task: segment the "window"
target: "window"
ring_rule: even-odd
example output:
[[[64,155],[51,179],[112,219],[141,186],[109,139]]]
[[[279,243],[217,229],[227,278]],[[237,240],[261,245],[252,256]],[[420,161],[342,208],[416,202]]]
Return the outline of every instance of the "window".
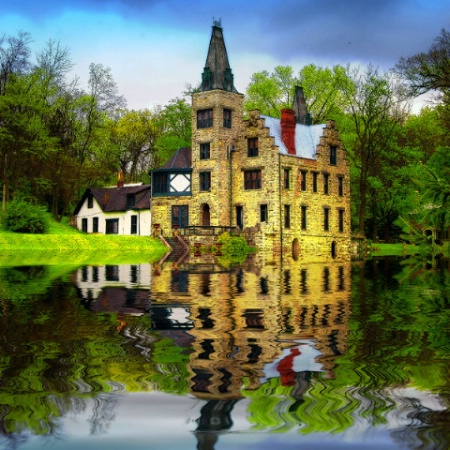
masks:
[[[301,207],[301,228],[302,230],[306,230],[307,228],[307,206],[303,205]]]
[[[82,231],[86,233],[88,232],[88,220],[87,218],[83,218],[82,221]]]
[[[307,171],[302,170],[300,171],[301,177],[301,189],[302,191],[306,191],[306,183]]]
[[[338,194],[339,196],[343,196],[344,188],[343,190],[344,181],[342,176],[338,176]]]
[[[118,219],[106,219],[106,224],[105,233],[108,234],[118,234]]]
[[[119,266],[117,265],[106,265],[105,268],[105,279],[108,281],[119,281]]]
[[[232,111],[228,109],[224,109],[223,112],[223,127],[226,128],[231,128],[232,126]]]
[[[290,205],[284,205],[284,220],[285,228],[289,229],[290,227]]]
[[[249,138],[247,142],[248,142],[248,157],[254,157],[258,156],[259,152],[258,151],[258,138]]]
[[[156,172],[152,175],[153,186],[152,189],[154,194],[158,194],[167,193],[169,192],[168,183],[168,174],[164,172],[160,173]]]
[[[330,165],[336,165],[337,163],[337,147],[335,146],[330,146]]]
[[[98,233],[99,225],[99,221],[98,217],[94,217],[93,220],[93,233]]]
[[[131,218],[131,228],[130,233],[133,234],[137,234],[137,215],[132,215]]]
[[[181,205],[179,206],[172,206],[172,229],[176,225],[180,227],[180,228],[187,227],[189,222],[188,217],[188,206],[186,205]]]
[[[344,232],[344,215],[345,211],[343,209],[339,209],[338,212],[338,224],[339,232]]]
[[[284,169],[283,176],[283,185],[285,189],[289,189],[290,187],[290,170],[288,169]]]
[[[211,189],[211,172],[207,171],[209,172],[200,172],[199,175],[199,183],[200,181],[199,190],[202,191],[210,191]]]
[[[329,194],[329,174],[325,173],[323,174],[324,190],[324,194]]]
[[[318,190],[318,184],[317,182],[318,178],[318,174],[317,172],[313,172],[313,192],[317,192]]]
[[[87,207],[89,208],[93,208],[93,197],[92,193],[90,193],[87,198]]]
[[[212,127],[213,125],[213,110],[211,109],[207,109],[205,110],[201,110],[197,111],[197,128],[199,129]]]
[[[267,204],[263,204],[261,205],[260,206],[260,222],[267,222],[268,220],[268,211]]]
[[[202,160],[206,159],[210,159],[210,143],[203,143],[201,144],[200,145],[200,159]]]
[[[261,170],[251,170],[249,171],[245,171],[244,174],[244,188],[247,189],[260,189],[262,186],[262,174]]]
[[[133,208],[136,204],[136,198],[135,194],[127,194],[127,209],[129,209]]]
[[[324,208],[324,231],[329,231],[329,216],[330,210],[327,206],[327,208]]]

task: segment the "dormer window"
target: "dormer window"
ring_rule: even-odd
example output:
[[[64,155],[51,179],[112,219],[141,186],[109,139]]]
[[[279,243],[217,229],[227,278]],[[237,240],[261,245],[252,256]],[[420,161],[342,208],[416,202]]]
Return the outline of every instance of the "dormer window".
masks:
[[[134,194],[127,194],[127,207],[128,209],[133,208],[136,204],[136,195]]]
[[[93,208],[93,197],[92,193],[90,193],[87,198],[87,208]]]

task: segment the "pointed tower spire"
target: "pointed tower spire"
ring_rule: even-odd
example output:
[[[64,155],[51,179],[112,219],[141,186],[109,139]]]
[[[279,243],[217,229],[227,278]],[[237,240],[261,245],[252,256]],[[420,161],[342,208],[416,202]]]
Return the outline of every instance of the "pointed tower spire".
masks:
[[[202,81],[200,89],[203,92],[218,89],[236,93],[238,92],[234,86],[234,77],[230,66],[226,49],[220,20],[214,20],[212,29],[212,33],[206,62],[202,76]]]

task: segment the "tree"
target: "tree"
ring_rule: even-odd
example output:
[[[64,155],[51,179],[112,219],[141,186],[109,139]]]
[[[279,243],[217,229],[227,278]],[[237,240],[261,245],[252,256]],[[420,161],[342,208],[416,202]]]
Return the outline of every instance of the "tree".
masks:
[[[258,109],[264,114],[274,117],[280,117],[280,111],[284,108],[291,108],[292,104],[295,86],[298,85],[302,87],[305,94],[307,107],[312,116],[313,123],[321,123],[330,118],[335,119],[342,111],[346,99],[343,93],[344,89],[349,89],[350,80],[344,67],[338,65],[331,68],[321,68],[312,64],[302,68],[297,77],[294,76],[292,67],[286,66],[277,66],[272,74],[265,70],[254,74],[247,89],[246,98],[244,105],[247,110]]]
[[[383,181],[382,170],[398,158],[398,148],[395,140],[400,130],[400,126],[405,119],[408,108],[402,88],[390,74],[380,74],[376,68],[370,65],[362,75],[359,68],[352,70],[349,75],[352,80],[352,84],[348,84],[344,92],[346,99],[348,117],[341,134],[348,154],[352,162],[352,182],[354,186],[352,200],[358,202],[356,224],[360,232],[365,233],[365,222],[368,209],[368,197],[371,192],[376,193]]]

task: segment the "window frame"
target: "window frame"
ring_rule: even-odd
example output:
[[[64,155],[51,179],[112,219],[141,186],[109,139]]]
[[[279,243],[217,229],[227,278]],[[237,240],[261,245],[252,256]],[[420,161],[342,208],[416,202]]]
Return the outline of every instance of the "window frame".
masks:
[[[302,191],[306,191],[307,189],[307,171],[305,170],[300,170],[300,188]]]
[[[338,228],[339,232],[343,233],[345,225],[344,226],[345,216],[345,210],[343,209],[338,209]]]
[[[116,219],[105,219],[105,234],[119,234],[119,219],[115,218]]]
[[[250,190],[261,189],[262,187],[262,170],[260,169],[254,169],[250,170],[244,170],[244,190]]]
[[[338,195],[342,197],[343,195],[344,197],[344,177],[342,176],[338,176]]]
[[[214,115],[212,107],[207,109],[205,109],[197,110],[197,129],[202,129],[209,128],[213,127]]]
[[[323,181],[324,195],[329,195],[330,191],[330,175],[331,174],[323,172]]]
[[[199,191],[204,192],[212,191],[211,190],[211,171],[202,171],[200,172],[199,173]]]
[[[318,177],[319,173],[317,172],[312,172],[313,176],[313,192],[316,193],[318,192]]]
[[[260,207],[260,222],[268,222],[268,205],[266,204],[261,204]]]
[[[223,127],[228,129],[232,128],[232,110],[228,108],[224,108],[223,111]]]
[[[199,150],[199,156],[200,160],[209,160],[211,157],[211,149],[210,142],[205,142],[207,143],[200,143]]]
[[[258,143],[259,145],[258,137],[247,138],[247,156],[250,157],[255,157],[259,156],[259,148]]]
[[[323,225],[324,231],[330,231],[330,208],[328,207],[324,207],[324,218]]]
[[[130,234],[133,235],[137,235],[137,215],[131,215],[130,220]]]
[[[284,206],[284,228],[286,229],[290,229],[291,227],[291,210],[290,205],[286,204]]]
[[[305,205],[301,205],[301,229],[303,230],[307,230],[307,211],[308,207]]]
[[[286,168],[284,168],[283,171],[283,188],[286,189],[290,189],[290,169]]]
[[[92,227],[93,231],[91,232],[95,233],[98,233],[99,231],[99,219],[98,217],[94,217],[92,223]]]
[[[337,165],[337,146],[333,146],[331,144],[329,148],[330,156],[330,160],[329,164],[334,166]]]

